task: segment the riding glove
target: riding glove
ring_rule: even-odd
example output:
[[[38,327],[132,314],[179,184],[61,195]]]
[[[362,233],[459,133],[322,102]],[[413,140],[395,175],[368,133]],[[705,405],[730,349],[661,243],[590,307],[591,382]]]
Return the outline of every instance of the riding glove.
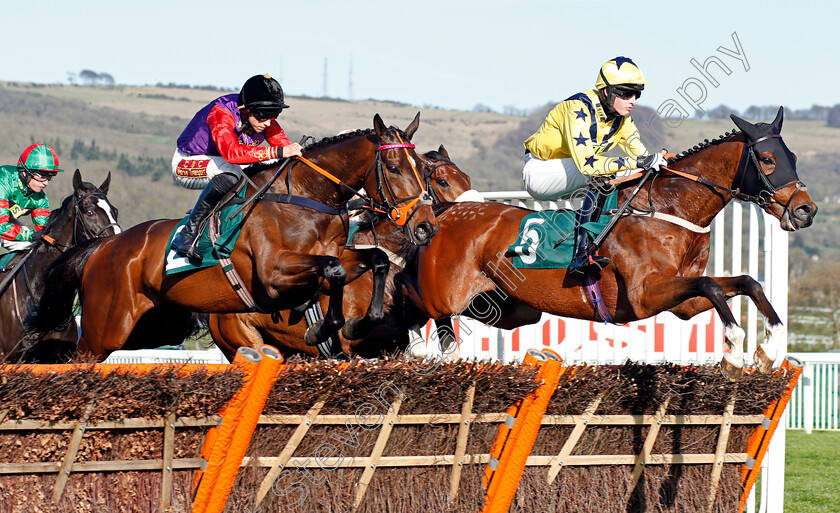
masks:
[[[637,166],[646,170],[651,170],[659,171],[661,167],[667,165],[667,161],[659,152],[649,155],[637,157]]]

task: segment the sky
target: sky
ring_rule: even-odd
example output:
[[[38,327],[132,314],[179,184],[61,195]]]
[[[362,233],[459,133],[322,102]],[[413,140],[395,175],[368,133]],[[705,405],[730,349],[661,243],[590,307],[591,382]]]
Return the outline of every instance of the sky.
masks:
[[[480,104],[497,111],[528,111],[594,86],[599,66],[615,56],[631,57],[650,81],[639,103],[677,116],[681,111],[691,115],[723,104],[740,111],[752,105],[783,105],[796,109],[840,104],[836,5],[825,0],[652,2],[518,0],[449,1],[323,0],[249,2],[78,0],[74,1],[10,0],[3,7],[3,42],[0,46],[0,80],[68,84],[68,77],[85,69],[110,74],[118,84],[141,85],[164,83],[217,86],[237,90],[250,75],[268,73],[280,80],[287,95],[327,96],[355,100],[371,99],[397,101],[417,106],[469,110]]]

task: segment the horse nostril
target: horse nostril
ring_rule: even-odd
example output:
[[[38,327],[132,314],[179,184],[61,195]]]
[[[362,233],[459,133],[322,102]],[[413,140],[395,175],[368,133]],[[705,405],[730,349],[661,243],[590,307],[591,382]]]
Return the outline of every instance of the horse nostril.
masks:
[[[807,220],[813,217],[813,213],[811,207],[808,205],[803,205],[795,208],[795,215],[798,219]]]
[[[417,239],[419,243],[424,243],[428,241],[431,235],[431,225],[425,221],[418,224],[415,228],[414,232]]]

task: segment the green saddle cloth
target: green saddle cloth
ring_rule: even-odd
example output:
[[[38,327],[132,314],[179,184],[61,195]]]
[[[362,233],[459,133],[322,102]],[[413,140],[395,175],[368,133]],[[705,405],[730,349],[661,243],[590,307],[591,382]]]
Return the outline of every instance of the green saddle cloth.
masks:
[[[165,274],[169,275],[217,265],[220,264],[214,253],[212,244],[209,237],[209,221],[200,235],[197,245],[198,252],[202,255],[202,260],[198,260],[186,257],[176,252],[170,248],[171,242],[174,237],[186,223],[189,216],[185,216],[178,224],[170,235],[166,248],[166,261]],[[220,212],[220,232],[215,244],[216,251],[221,258],[229,258],[241,231],[242,212],[232,219],[230,217],[242,204],[236,203],[223,207]],[[238,198],[243,198],[247,189],[243,187],[237,195]]]
[[[0,253],[0,271],[5,271],[15,256],[21,252],[10,251],[5,253]]]
[[[568,268],[575,250],[574,237],[577,215],[575,211],[564,210],[534,212],[525,216],[520,223],[518,240],[507,249],[507,256],[513,256],[513,264],[516,268],[539,269],[549,269]],[[602,213],[597,221],[585,223],[583,226],[595,239],[612,219],[612,215]],[[617,207],[617,191],[613,191],[607,198],[603,207],[603,212],[614,211]]]

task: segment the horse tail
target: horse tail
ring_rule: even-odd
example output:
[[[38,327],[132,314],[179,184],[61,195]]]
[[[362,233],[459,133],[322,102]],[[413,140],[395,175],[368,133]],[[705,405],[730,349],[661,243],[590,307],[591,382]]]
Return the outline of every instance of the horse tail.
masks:
[[[106,238],[97,238],[85,241],[72,247],[60,255],[47,269],[45,275],[45,287],[39,303],[30,310],[26,319],[27,337],[30,341],[37,341],[49,333],[65,330],[73,319],[73,307],[76,294],[80,288],[86,263],[90,257]]]

